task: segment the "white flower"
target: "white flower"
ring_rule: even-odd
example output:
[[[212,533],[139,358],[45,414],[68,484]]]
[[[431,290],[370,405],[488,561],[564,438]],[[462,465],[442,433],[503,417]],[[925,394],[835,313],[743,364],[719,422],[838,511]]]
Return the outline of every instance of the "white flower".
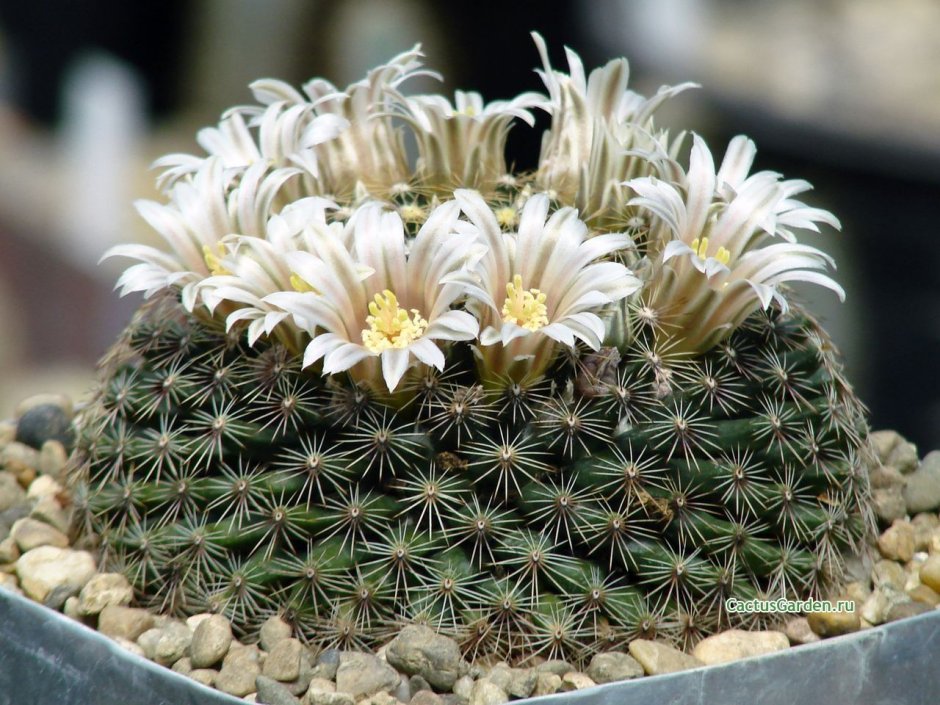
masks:
[[[437,342],[475,339],[479,328],[476,320],[469,313],[450,308],[461,292],[460,286],[442,283],[447,276],[467,265],[473,242],[452,232],[460,212],[457,203],[452,201],[435,208],[406,253],[404,228],[398,213],[383,211],[380,204],[370,203],[358,208],[352,219],[352,248],[348,248],[326,228],[311,228],[310,252],[298,251],[285,256],[293,272],[309,285],[311,292],[280,292],[267,296],[264,300],[294,315],[312,338],[304,353],[304,368],[322,359],[324,375],[350,370],[354,377],[378,387],[379,375],[389,391],[394,391],[408,368],[419,362],[443,370],[445,357]]]
[[[459,189],[454,196],[472,225],[471,231],[488,249],[473,270],[454,274],[447,281],[458,282],[474,303],[473,308],[481,323],[480,340],[486,376],[539,376],[549,362],[556,343],[573,346],[579,339],[596,350],[605,336],[605,325],[599,314],[604,307],[633,293],[640,287],[640,281],[622,264],[598,259],[631,245],[630,238],[622,234],[605,234],[588,237],[588,230],[573,207],[561,208],[548,217],[549,199],[545,194],[537,194],[528,199],[521,211],[518,233],[501,233],[495,214],[477,192]]]
[[[606,213],[607,220],[618,217],[627,198],[621,186],[624,180],[653,173],[660,161],[678,146],[682,138],[671,143],[667,132],[654,132],[652,116],[665,100],[696,84],[690,83],[661,88],[655,96],[648,99],[628,89],[629,67],[626,59],[616,59],[586,76],[582,62],[576,53],[566,48],[570,75],[552,69],[544,41],[538,33],[532,33],[545,69],[538,72],[548,90],[550,99],[548,110],[552,116],[551,128],[543,140],[536,182],[541,189],[555,193],[562,201],[578,207],[584,219],[590,222]]]
[[[276,203],[277,196],[284,183],[297,174],[295,169],[270,170],[261,162],[245,171],[237,188],[230,188],[226,181],[221,160],[216,157],[207,158],[194,174],[179,178],[168,191],[169,201],[166,205],[147,200],[138,201],[135,205],[141,215],[169,245],[171,251],[165,252],[149,246],[137,244],[118,245],[108,250],[102,259],[117,256],[127,257],[140,261],[123,272],[117,283],[122,295],[140,290],[147,297],[164,288],[173,286],[181,289],[183,305],[191,312],[199,302],[198,293],[200,282],[209,276],[224,273],[220,260],[229,254],[224,240],[231,240],[233,235],[261,235]]]
[[[815,248],[795,243],[794,229],[819,230],[818,222],[838,228],[840,223],[827,211],[807,206],[791,197],[809,188],[805,181],[781,181],[778,173],[760,172],[747,177],[755,152],[752,141],[738,136],[730,144],[720,169],[716,173],[711,153],[702,139],[695,135],[687,174],[683,173],[675,185],[649,176],[626,183],[637,195],[629,204],[648,210],[653,217],[646,247],[653,269],[645,290],[649,305],[671,317],[681,330],[680,348],[700,351],[712,346],[758,308],[767,308],[773,300],[786,310],[787,301],[777,286],[788,281],[806,281],[829,288],[844,300],[844,289],[823,271],[835,265],[831,257]],[[763,246],[772,237],[781,238],[784,242]]]
[[[506,174],[505,151],[506,139],[515,117],[532,127],[536,123],[529,107],[546,107],[545,97],[536,93],[524,93],[509,101],[495,101],[485,105],[479,93],[456,91],[454,105],[441,95],[426,95],[410,97],[398,96],[396,110],[412,129],[416,137],[419,154],[416,175],[424,186],[442,188],[466,187],[486,191],[494,187],[498,179]]]

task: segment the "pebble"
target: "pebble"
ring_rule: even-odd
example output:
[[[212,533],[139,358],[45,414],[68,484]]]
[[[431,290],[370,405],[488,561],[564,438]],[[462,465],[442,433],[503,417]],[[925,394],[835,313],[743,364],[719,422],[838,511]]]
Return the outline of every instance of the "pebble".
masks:
[[[276,679],[263,675],[256,676],[255,684],[257,693],[257,698],[256,702],[268,705],[299,705],[300,700],[290,693],[290,691]]]
[[[817,642],[821,640],[820,636],[813,632],[806,617],[794,617],[785,623],[783,632],[792,645],[800,645]]]
[[[926,512],[922,512],[917,514],[911,519],[911,523],[914,528],[915,534],[915,551],[928,551],[930,544],[932,535],[940,526],[940,518],[935,514]]]
[[[195,668],[209,668],[219,663],[227,653],[232,643],[233,637],[231,625],[228,619],[221,615],[208,615],[199,621],[194,630],[190,650],[191,658]]]
[[[465,700],[469,700],[475,679],[469,676],[462,676],[456,680],[452,688],[452,692]]]
[[[22,443],[33,448],[38,451],[46,441],[55,440],[67,447],[71,446],[74,438],[74,433],[72,427],[72,414],[67,412],[60,404],[52,403],[40,403],[29,408],[18,418],[17,425],[16,442]]]
[[[708,666],[771,653],[789,648],[789,639],[779,631],[745,631],[737,629],[731,629],[724,632],[710,636],[700,641],[693,649],[693,655]]]
[[[814,633],[823,638],[837,636],[857,631],[860,627],[860,616],[858,610],[850,611],[844,611],[810,612],[806,617],[809,625]]]
[[[16,576],[4,572],[0,572],[0,589],[3,589],[14,592],[17,594],[22,595],[23,593],[19,586]]]
[[[0,420],[0,449],[9,443],[14,441],[16,432],[16,423],[8,419]]]
[[[928,556],[926,560],[921,566],[919,572],[919,579],[921,583],[936,592],[940,593],[940,554],[936,553]]]
[[[535,687],[537,679],[537,673],[531,668],[511,668],[506,662],[501,662],[490,669],[486,676],[487,680],[495,684],[513,698],[525,698],[530,696]]]
[[[168,665],[173,663],[187,655],[192,639],[193,634],[184,623],[174,621],[163,627],[161,635],[154,648],[154,660],[163,665]]]
[[[857,612],[871,594],[872,590],[870,586],[870,580],[864,582],[856,581],[849,583],[845,586],[839,599],[851,600],[855,603]]]
[[[252,653],[252,649],[245,647],[232,650],[226,657],[216,679],[215,687],[223,692],[239,697],[242,697],[256,691],[255,680],[261,674],[261,670],[256,652]]]
[[[22,553],[13,537],[9,536],[1,541],[0,542],[0,565],[15,563]]]
[[[317,661],[313,669],[313,677],[324,678],[330,680],[335,679],[340,660],[340,651],[336,649],[327,649],[319,654]]]
[[[261,648],[265,651],[271,651],[278,642],[291,637],[293,633],[292,627],[286,622],[278,616],[273,616],[266,620],[261,627],[259,634],[259,641]]]
[[[0,469],[4,469],[14,475],[21,487],[28,487],[36,477],[36,469],[38,465],[38,453],[34,448],[18,442],[10,442],[0,452]]]
[[[23,399],[17,404],[14,410],[14,418],[18,421],[29,411],[39,406],[51,405],[59,407],[64,414],[71,419],[74,414],[74,407],[71,399],[67,395],[52,393],[39,393]]]
[[[636,639],[629,643],[630,655],[638,661],[648,675],[656,675],[681,671],[699,667],[704,665],[700,660],[668,645],[654,641],[642,639]]]
[[[156,646],[162,636],[162,628],[154,627],[143,632],[137,639],[137,643],[143,650],[147,658],[151,660],[155,659]]]
[[[16,563],[16,571],[22,589],[27,596],[36,601],[58,609],[69,596],[77,594],[95,573],[95,563],[91,553],[52,546],[41,546],[23,553]]]
[[[279,681],[292,681],[299,677],[301,657],[304,647],[297,638],[289,638],[280,641],[275,644],[274,648],[269,651],[262,670],[263,676]]]
[[[357,700],[370,696],[381,691],[390,691],[395,689],[399,683],[400,677],[396,670],[375,655],[357,652],[345,652],[340,654],[340,660],[335,679],[337,690],[349,693]]]
[[[913,515],[920,512],[935,511],[940,507],[940,451],[933,451],[926,456],[916,470],[907,477],[907,482],[903,492],[908,512]]]
[[[114,638],[115,643],[123,649],[142,658],[146,658],[144,650],[134,641],[121,637]]]
[[[507,693],[497,685],[484,678],[474,682],[469,697],[469,705],[501,705],[510,701]]]
[[[208,687],[214,687],[219,672],[217,670],[206,668],[195,668],[187,674],[189,678]]]
[[[906,593],[914,600],[926,604],[932,607],[936,607],[940,602],[940,595],[936,591],[925,585],[921,584],[909,589]]]
[[[62,507],[58,500],[53,497],[42,497],[34,505],[29,514],[30,518],[53,527],[60,532],[64,534],[68,534],[71,524],[71,514]]]
[[[20,550],[25,553],[41,546],[51,546],[64,549],[69,546],[68,537],[61,531],[45,523],[29,517],[25,517],[16,521],[11,528],[11,536],[16,542]]]
[[[908,506],[901,486],[876,489],[872,490],[872,500],[874,511],[878,519],[884,524],[889,524],[895,520],[904,518],[908,511]]]
[[[47,476],[57,479],[62,479],[68,460],[68,454],[61,442],[57,440],[48,440],[42,445],[38,460],[38,469],[41,474],[40,477]]]
[[[431,686],[440,691],[448,691],[467,668],[467,664],[463,660],[459,646],[456,641],[439,634],[427,626],[410,625],[403,628],[397,636],[387,645],[386,656],[389,664],[408,675],[420,675],[426,679]]]
[[[587,675],[598,684],[607,683],[640,677],[644,674],[643,667],[633,657],[628,654],[620,652],[607,652],[595,654],[586,671]]]
[[[568,692],[593,687],[597,685],[594,680],[587,675],[577,671],[571,671],[562,676],[562,692]]]
[[[911,600],[902,602],[898,602],[892,605],[888,610],[885,616],[885,622],[891,622],[934,611],[933,607],[922,602]]]
[[[320,678],[312,678],[308,686],[308,691],[336,692],[336,686],[334,682],[328,679]]]
[[[902,473],[906,474],[911,472],[917,467],[918,459],[916,446],[905,439],[894,430],[883,430],[871,433],[869,437],[874,446],[876,454],[881,464],[894,466]]]
[[[913,557],[915,542],[914,528],[907,520],[896,520],[888,529],[879,536],[878,541],[879,551],[884,558],[907,563]]]
[[[428,689],[423,689],[416,692],[409,701],[409,705],[443,705],[443,699],[433,691]]]
[[[122,638],[132,641],[137,641],[142,634],[153,627],[154,621],[153,615],[145,609],[111,605],[103,607],[98,618],[98,631],[112,638]]]
[[[6,511],[12,507],[22,504],[26,501],[27,497],[26,493],[20,485],[16,478],[12,473],[5,471],[0,471],[0,512]]]
[[[193,669],[190,657],[182,657],[173,663],[170,670],[186,675],[190,673]]]
[[[41,499],[50,497],[54,498],[62,494],[64,489],[58,481],[50,476],[40,475],[29,485],[26,495],[28,499],[37,501]]]
[[[352,695],[342,692],[314,691],[310,690],[302,701],[304,705],[356,705],[356,702]]]
[[[79,614],[83,616],[97,615],[107,606],[127,606],[133,598],[133,589],[124,575],[117,573],[103,573],[94,575],[79,592],[77,609]]]
[[[538,672],[536,686],[533,692],[533,696],[537,696],[553,694],[559,691],[562,686],[562,678],[556,674],[551,672]]]
[[[537,672],[543,672],[552,673],[560,677],[574,669],[571,663],[558,659],[553,659],[544,662],[535,667]]]
[[[880,587],[886,585],[898,590],[903,590],[907,577],[902,566],[891,560],[883,559],[876,562],[872,569],[872,582],[875,587]]]

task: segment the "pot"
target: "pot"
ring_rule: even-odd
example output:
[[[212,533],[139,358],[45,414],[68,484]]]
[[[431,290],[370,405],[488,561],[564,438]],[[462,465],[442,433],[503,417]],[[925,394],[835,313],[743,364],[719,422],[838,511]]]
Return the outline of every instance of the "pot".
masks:
[[[940,610],[898,622],[753,659],[678,673],[608,684],[581,691],[546,696],[528,701],[535,705],[700,705],[704,703],[730,705],[794,705],[892,705],[936,702],[940,688],[940,670],[935,663],[940,651]],[[0,589],[0,702],[58,705],[77,703],[101,705],[234,705],[244,701],[203,686],[127,651],[96,631],[16,594]]]

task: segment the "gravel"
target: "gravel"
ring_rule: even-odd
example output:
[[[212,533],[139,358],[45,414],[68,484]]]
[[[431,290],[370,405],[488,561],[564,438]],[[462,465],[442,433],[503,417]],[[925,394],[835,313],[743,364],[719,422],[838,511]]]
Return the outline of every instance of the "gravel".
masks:
[[[73,408],[66,398],[44,395],[24,402],[17,411],[18,422],[0,422],[0,589],[17,591],[98,629],[125,649],[165,665],[195,681],[253,702],[281,705],[496,705],[513,700],[581,689],[604,683],[682,670],[760,655],[936,610],[940,597],[940,450],[918,461],[915,447],[892,430],[872,434],[879,465],[872,469],[872,489],[883,498],[876,560],[849,559],[849,581],[841,593],[829,599],[855,600],[857,610],[790,615],[777,629],[760,632],[727,631],[700,641],[691,655],[662,642],[636,639],[617,651],[596,655],[583,672],[567,661],[531,657],[524,663],[503,663],[490,659],[468,665],[455,641],[422,626],[405,626],[377,655],[331,649],[317,653],[299,640],[286,620],[275,614],[261,626],[258,644],[244,645],[234,639],[231,623],[221,614],[199,614],[180,622],[132,605],[133,592],[126,578],[118,573],[97,573],[93,554],[68,545],[69,504],[63,481]]]

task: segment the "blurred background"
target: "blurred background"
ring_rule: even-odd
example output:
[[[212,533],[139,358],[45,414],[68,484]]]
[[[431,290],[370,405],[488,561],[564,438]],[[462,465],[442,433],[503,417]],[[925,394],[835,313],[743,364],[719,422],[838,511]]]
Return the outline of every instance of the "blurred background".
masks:
[[[669,102],[658,123],[703,133],[719,159],[729,139],[742,131],[757,140],[758,167],[814,183],[810,203],[834,211],[844,227],[810,242],[835,255],[849,300],[841,305],[827,291],[802,294],[842,347],[850,377],[870,407],[875,427],[897,429],[926,451],[940,446],[940,70],[940,2],[933,0],[582,0],[439,2],[407,0],[0,0],[0,418],[22,397],[44,391],[64,391],[80,397],[91,385],[95,362],[125,324],[140,299],[121,299],[111,290],[123,264],[97,261],[104,249],[118,242],[155,239],[131,207],[134,198],[155,197],[149,163],[164,152],[196,150],[195,129],[215,122],[226,107],[251,101],[247,83],[266,75],[298,83],[319,74],[342,86],[363,76],[366,70],[421,41],[430,65],[445,75],[446,85],[412,84],[415,92],[474,88],[492,100],[543,87],[532,71],[539,61],[528,33],[535,28],[547,39],[555,66],[565,70],[563,44],[579,51],[588,69],[620,55],[631,60],[631,88],[649,94],[661,84],[695,80],[703,86]],[[517,126],[509,140],[518,168],[535,165],[543,120],[534,132]]]

